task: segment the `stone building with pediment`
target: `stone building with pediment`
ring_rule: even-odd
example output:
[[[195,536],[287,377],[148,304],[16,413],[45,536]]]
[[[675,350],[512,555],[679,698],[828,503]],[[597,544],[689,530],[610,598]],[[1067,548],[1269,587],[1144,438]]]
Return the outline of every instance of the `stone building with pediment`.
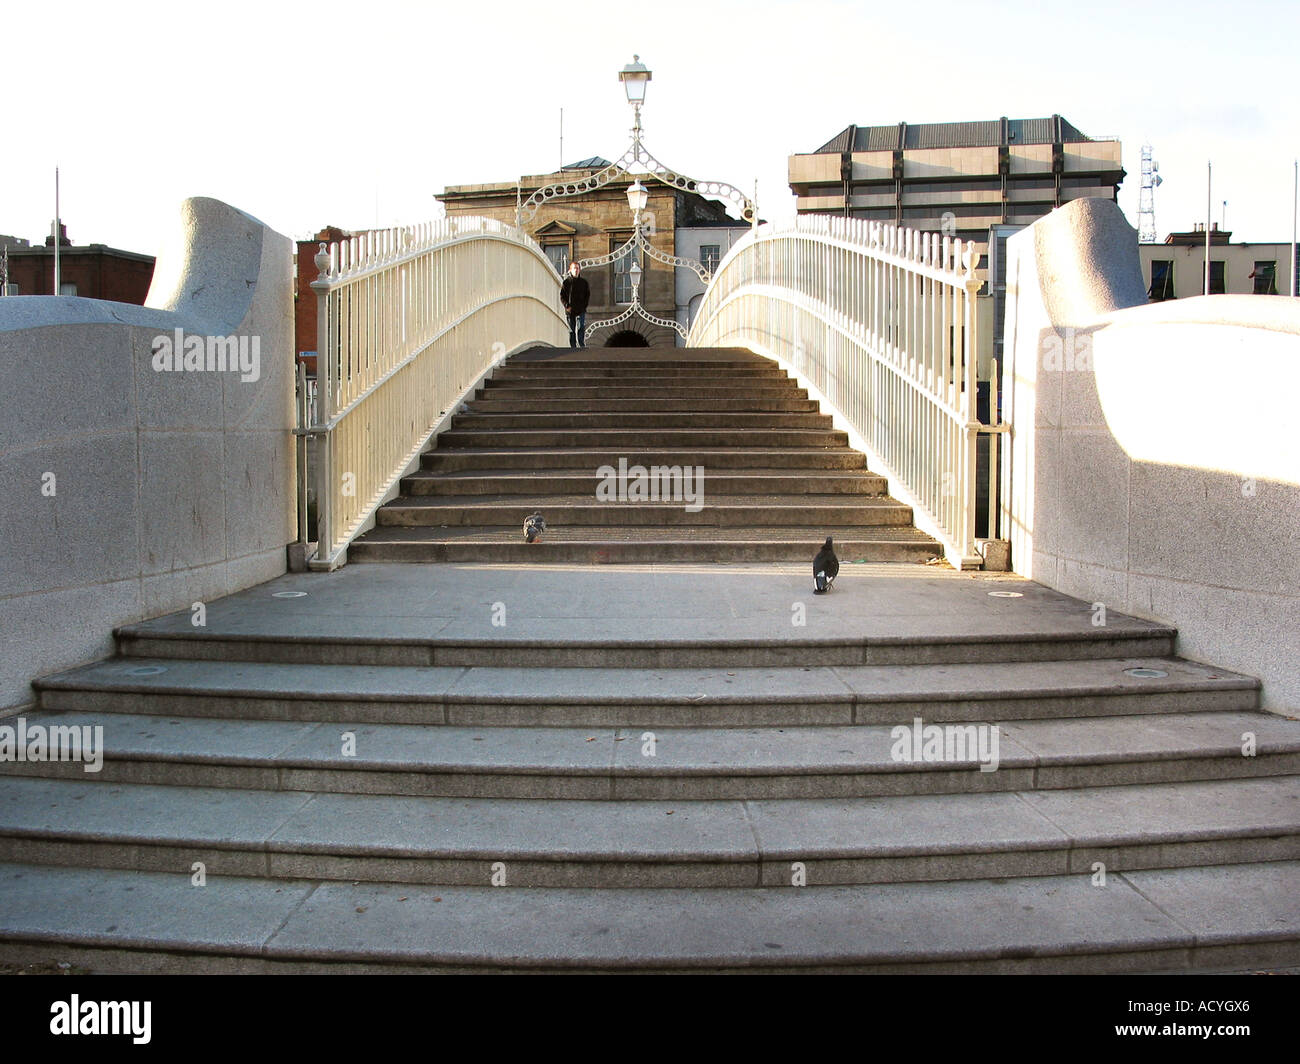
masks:
[[[542,247],[561,276],[573,260],[602,259],[622,246],[633,234],[633,220],[626,193],[635,176],[612,181],[598,189],[543,201],[531,218],[523,218],[523,227]],[[730,217],[719,202],[666,185],[642,174],[649,198],[641,217],[651,246],[666,255],[694,256],[700,241],[687,239],[686,229],[747,232],[749,224]],[[614,327],[592,328],[625,312],[632,302],[631,253],[617,261],[583,268],[592,291],[588,314],[589,346],[669,346],[681,342],[673,328],[656,325],[636,315]],[[594,156],[548,174],[525,176],[516,181],[448,186],[438,197],[448,216],[481,215],[514,224],[517,205],[548,184],[581,182],[608,166],[608,161]],[[689,326],[689,307],[703,285],[693,271],[658,261],[638,251],[642,276],[639,300],[648,313]],[[718,240],[707,246],[724,254],[732,241]]]

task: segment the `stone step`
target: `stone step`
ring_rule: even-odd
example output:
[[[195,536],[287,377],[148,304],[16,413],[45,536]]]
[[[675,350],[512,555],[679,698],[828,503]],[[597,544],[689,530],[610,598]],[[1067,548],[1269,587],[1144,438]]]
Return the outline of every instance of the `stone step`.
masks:
[[[533,385],[500,384],[493,386],[491,380],[477,390],[473,402],[564,400],[580,399],[686,401],[700,401],[712,399],[740,401],[759,400],[807,401],[807,390],[796,386],[793,380],[766,383],[767,378],[756,378],[761,383],[749,384],[729,383],[725,380],[706,386],[680,386],[651,381],[638,386],[629,386],[623,383],[604,385],[585,383],[562,385],[549,383],[550,377]]]
[[[574,495],[592,499],[605,478],[595,474],[598,465],[520,473],[504,468],[467,472],[437,473],[421,472],[401,479],[401,491],[404,496],[438,496],[493,495],[541,498],[556,495]],[[753,469],[740,472],[709,472],[706,478],[708,495],[751,495],[768,492],[774,495],[812,495],[883,496],[888,486],[885,477],[861,471],[812,471],[795,473],[778,469]],[[629,471],[639,463],[632,462],[627,464]]]
[[[466,658],[471,648],[434,644],[402,647],[414,665],[316,664],[346,656],[337,645],[304,638],[289,648],[250,632],[241,644],[228,632],[213,636],[245,657],[229,660],[205,658],[210,642],[177,636],[149,642],[170,652],[153,659],[132,654],[35,681],[42,710],[53,712],[143,714],[160,716],[357,724],[447,725],[456,727],[713,728],[910,725],[917,716],[928,723],[1044,720],[1256,711],[1258,680],[1167,656],[926,664],[754,667],[511,666],[512,659],[545,657],[537,646],[491,648],[478,666],[427,664],[445,657]],[[592,661],[616,657],[616,647],[588,649]],[[306,660],[306,664],[267,662],[277,651]],[[815,643],[795,648],[805,661],[819,656]],[[1164,672],[1162,677],[1129,675],[1132,669]],[[144,651],[144,643],[124,637],[124,646]],[[1129,725],[1120,719],[1116,734],[1129,735]]]
[[[1300,861],[1141,871],[1112,871],[1100,887],[1086,874],[979,881],[847,886],[589,891],[569,888],[441,887],[214,876],[196,889],[189,873],[133,872],[12,863],[0,865],[0,958],[10,963],[47,963],[55,959],[94,971],[225,974],[427,972],[858,972],[878,974],[1090,974],[1286,967],[1300,963]]]
[[[512,356],[507,364],[514,366],[590,365],[617,368],[624,365],[637,364],[653,367],[662,366],[684,366],[717,364],[728,365],[752,364],[771,365],[771,361],[763,356],[741,348],[719,349],[669,347],[618,351],[611,348],[589,348],[580,349],[535,349]]]
[[[796,381],[783,375],[765,373],[746,376],[727,373],[678,376],[659,376],[647,373],[594,376],[555,372],[540,372],[534,374],[506,377],[494,376],[485,380],[481,387],[482,395],[522,395],[539,390],[595,389],[602,394],[616,398],[615,391],[628,389],[646,392],[662,397],[677,397],[683,395],[705,396],[725,389],[735,395],[762,394],[796,397],[800,389]]]
[[[820,403],[810,399],[783,397],[744,397],[720,398],[706,395],[671,398],[652,396],[633,398],[613,398],[597,396],[562,398],[540,398],[518,397],[505,390],[483,398],[476,398],[468,403],[470,412],[482,414],[525,413],[625,413],[640,414],[663,413],[679,414],[758,413],[818,413]]]
[[[746,472],[768,470],[866,470],[866,462],[862,453],[845,448],[735,449],[695,448],[683,450],[648,449],[643,447],[621,449],[595,448],[506,449],[489,447],[451,450],[440,448],[423,454],[421,462],[423,469],[450,472],[509,469],[513,471],[585,468],[592,471],[604,465],[617,467],[622,459],[630,465],[691,466],[703,465],[710,470],[742,470]]]
[[[829,415],[813,413],[751,412],[720,413],[716,412],[694,412],[604,413],[583,411],[556,413],[514,413],[474,412],[453,415],[452,430],[474,432],[505,430],[529,430],[639,428],[656,431],[675,428],[713,430],[726,428],[747,429],[830,429],[833,421]]]
[[[522,539],[522,512],[517,522],[499,526],[409,526],[379,525],[349,547],[349,561],[357,563],[457,563],[525,564],[530,567],[557,565],[634,565],[808,562],[810,539],[816,547],[824,535],[832,535],[840,559],[846,563],[927,563],[942,553],[937,541],[907,525],[836,527],[721,527],[709,525],[563,526],[551,529],[531,545]]]
[[[559,529],[638,528],[642,527],[712,529],[790,528],[800,526],[814,529],[798,539],[805,554],[808,542],[818,543],[820,528],[901,527],[911,530],[912,509],[886,496],[710,496],[706,477],[697,481],[693,472],[689,486],[683,478],[656,487],[682,496],[669,501],[601,502],[593,495],[534,496],[530,501],[511,496],[430,496],[404,497],[382,506],[377,513],[378,526],[441,526],[449,528],[515,527],[522,544],[522,522],[533,509],[541,509],[549,525],[542,541],[550,543]]]
[[[408,797],[101,783],[0,775],[0,861],[189,873],[201,861],[208,877],[229,876],[488,886],[496,874],[515,887],[665,888],[788,886],[800,872],[815,885],[893,883],[1093,874],[1098,861],[1111,873],[1145,870],[1300,859],[1300,776],[1053,790],[839,799],[626,801]]]
[[[656,801],[833,798],[1044,790],[1284,775],[1300,773],[1300,723],[1266,713],[1203,713],[982,724],[983,748],[973,724],[954,726],[951,751],[946,754],[939,739],[934,760],[903,760],[924,752],[910,741],[911,721],[901,732],[886,725],[742,728],[513,728],[198,718],[65,711],[25,717],[25,727],[103,729],[94,782],[435,797]],[[0,764],[0,774],[87,781],[85,763],[42,761]],[[1242,756],[1244,735],[1254,736],[1253,756]]]
[[[631,362],[620,364],[605,364],[594,362],[570,363],[508,363],[494,370],[490,380],[494,382],[517,381],[583,379],[592,381],[634,379],[669,381],[705,381],[721,378],[740,380],[755,378],[790,379],[787,373],[773,362],[759,361],[753,362],[703,363],[661,363]]]
[[[990,633],[982,637],[933,640],[918,638],[817,641],[762,639],[721,641],[717,643],[599,639],[552,641],[517,638],[497,640],[374,636],[334,634],[327,622],[322,630],[285,638],[274,625],[261,633],[207,631],[197,634],[132,624],[118,629],[119,652],[134,657],[197,657],[227,660],[337,664],[455,665],[466,666],[672,668],[707,666],[761,667],[963,663],[1167,656],[1172,653],[1173,631],[1154,627],[1146,632],[1099,631],[1039,636]],[[491,623],[485,609],[484,627]]]
[[[476,447],[607,448],[673,448],[677,449],[738,447],[745,448],[813,447],[840,448],[847,446],[847,432],[830,429],[754,429],[732,428],[710,429],[590,429],[570,428],[561,430],[447,430],[438,436],[438,448]]]
[[[671,379],[733,376],[746,379],[762,377],[790,379],[788,373],[773,362],[762,359],[740,360],[654,361],[650,360],[606,361],[584,360],[556,360],[548,362],[518,362],[511,360],[493,369],[491,379],[508,380],[548,377],[585,377],[593,379],[608,379],[620,377],[638,377]]]
[[[716,365],[728,366],[747,365],[771,366],[773,362],[765,357],[743,349],[677,348],[628,350],[622,355],[603,348],[535,350],[530,353],[521,353],[511,357],[506,364],[513,367],[542,366],[559,366],[615,368],[636,365],[652,368],[663,367],[684,367]]]

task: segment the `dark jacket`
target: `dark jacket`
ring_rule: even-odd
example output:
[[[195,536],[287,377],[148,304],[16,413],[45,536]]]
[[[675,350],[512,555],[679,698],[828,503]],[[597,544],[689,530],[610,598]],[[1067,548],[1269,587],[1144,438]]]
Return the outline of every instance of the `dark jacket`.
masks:
[[[587,280],[580,275],[576,277],[569,275],[564,280],[561,289],[560,296],[561,302],[567,312],[577,315],[586,313],[590,297],[590,287]]]

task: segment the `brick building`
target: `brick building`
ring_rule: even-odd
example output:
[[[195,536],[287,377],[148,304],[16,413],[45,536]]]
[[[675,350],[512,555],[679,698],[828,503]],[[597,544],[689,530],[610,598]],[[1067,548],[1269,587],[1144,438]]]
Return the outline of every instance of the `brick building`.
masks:
[[[299,360],[307,363],[309,374],[314,376],[317,344],[317,298],[310,285],[320,275],[314,260],[321,243],[328,244],[342,241],[359,234],[332,226],[325,226],[312,239],[296,241],[295,268],[295,349]]]
[[[155,262],[154,257],[96,244],[76,246],[66,236],[66,226],[60,225],[60,294],[78,296],[143,305],[151,285]],[[25,240],[0,234],[0,245],[8,260],[8,295],[48,295],[53,294],[54,237],[47,237],[44,245],[31,245]]]

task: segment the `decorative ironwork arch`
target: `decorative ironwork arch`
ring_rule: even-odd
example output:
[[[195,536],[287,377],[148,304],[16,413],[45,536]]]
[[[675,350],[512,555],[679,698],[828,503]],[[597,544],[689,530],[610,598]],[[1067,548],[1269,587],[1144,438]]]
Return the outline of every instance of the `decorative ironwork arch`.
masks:
[[[634,131],[634,142],[617,161],[588,176],[571,181],[554,182],[538,189],[517,207],[518,224],[533,220],[540,204],[556,198],[565,198],[595,191],[617,180],[647,176],[671,187],[701,195],[720,198],[739,210],[743,219],[757,226],[758,217],[756,203],[739,189],[727,182],[697,180],[674,170],[656,159],[641,142],[639,126]],[[635,164],[644,167],[644,171],[632,171]]]

